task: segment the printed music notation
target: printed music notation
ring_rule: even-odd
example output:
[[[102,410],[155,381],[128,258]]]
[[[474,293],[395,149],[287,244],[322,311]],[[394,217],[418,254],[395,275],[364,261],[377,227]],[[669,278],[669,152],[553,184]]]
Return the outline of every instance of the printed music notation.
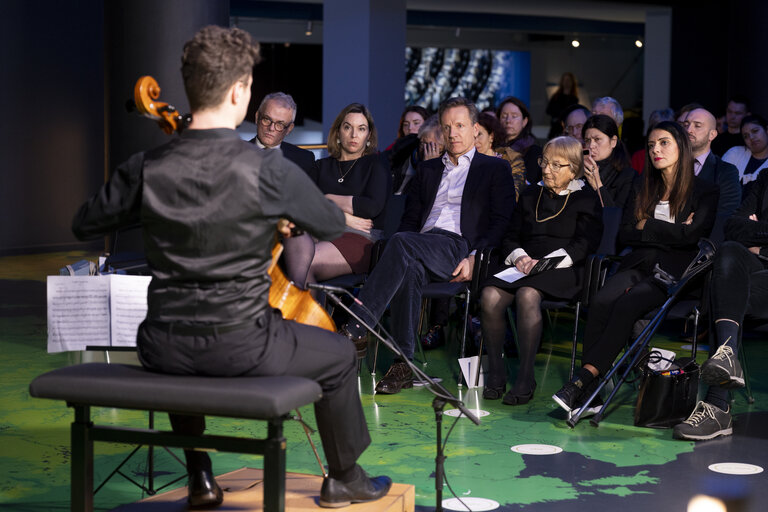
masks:
[[[48,349],[49,353],[78,350],[83,350],[88,346],[135,346],[138,326],[145,318],[147,309],[147,288],[151,278],[147,276],[139,276],[110,274],[101,276],[47,276],[47,287]]]

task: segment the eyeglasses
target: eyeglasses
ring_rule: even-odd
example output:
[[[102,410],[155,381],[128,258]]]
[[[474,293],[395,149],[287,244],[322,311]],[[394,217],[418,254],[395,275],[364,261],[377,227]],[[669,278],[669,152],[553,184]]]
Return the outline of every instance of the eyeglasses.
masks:
[[[258,120],[261,125],[265,127],[269,127],[273,125],[276,131],[281,132],[285,130],[289,126],[294,123],[291,122],[287,123],[280,121],[274,121],[269,117],[265,115],[259,114]]]
[[[553,171],[558,172],[562,168],[571,167],[571,164],[561,164],[556,162],[552,162],[542,157],[539,157],[538,162],[541,169],[545,169],[548,165]]]

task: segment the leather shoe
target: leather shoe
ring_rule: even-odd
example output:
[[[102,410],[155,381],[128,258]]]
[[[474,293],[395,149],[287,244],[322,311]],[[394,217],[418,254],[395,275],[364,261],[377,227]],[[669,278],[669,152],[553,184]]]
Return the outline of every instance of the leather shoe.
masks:
[[[366,357],[367,351],[368,342],[368,338],[367,334],[363,334],[359,336],[354,336],[349,330],[345,323],[338,331],[338,333],[344,336],[354,343],[357,353],[358,359],[362,359]]]
[[[223,502],[223,491],[216,482],[211,470],[197,470],[189,474],[188,485],[188,503],[191,508],[199,509],[216,507]]]
[[[413,375],[409,366],[404,362],[394,362],[383,378],[377,384],[375,389],[377,393],[386,394],[396,394],[402,389],[413,388]]]
[[[320,493],[319,506],[327,508],[335,508],[344,507],[354,503],[360,503],[374,501],[386,495],[391,487],[392,481],[388,476],[369,477],[360,466],[356,466],[357,474],[351,482],[345,482],[329,477],[324,478]]]
[[[445,340],[445,336],[443,326],[439,325],[436,325],[431,327],[421,340],[423,349],[431,349],[436,348],[444,344]]]

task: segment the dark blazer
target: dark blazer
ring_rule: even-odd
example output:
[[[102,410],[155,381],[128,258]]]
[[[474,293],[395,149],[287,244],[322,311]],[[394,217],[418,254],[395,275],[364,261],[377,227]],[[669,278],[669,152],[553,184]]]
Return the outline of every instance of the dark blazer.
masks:
[[[632,246],[633,250],[622,261],[620,269],[637,268],[650,273],[656,263],[663,269],[678,278],[698,252],[698,240],[703,237],[709,237],[716,218],[719,193],[717,186],[698,177],[694,177],[692,193],[673,223],[649,218],[642,230],[636,229],[637,220],[634,214],[636,199],[642,184],[642,179],[635,186],[625,209],[619,236],[620,244]],[[691,224],[683,224],[692,212],[693,219]]]
[[[460,225],[463,237],[469,242],[470,250],[498,246],[510,220],[515,204],[515,191],[509,164],[501,158],[487,156],[476,152],[471,162],[462,196],[461,215]],[[419,231],[426,222],[434,203],[444,168],[441,157],[421,162],[409,187],[407,202],[399,231]]]
[[[701,169],[697,177],[716,184],[720,187],[720,193],[717,214],[726,218],[731,216],[739,206],[741,202],[741,188],[738,169],[732,164],[724,161],[712,152],[710,152]]]
[[[293,162],[306,172],[307,174],[312,175],[314,171],[315,163],[315,158],[314,153],[284,141],[280,144],[280,148],[285,158]],[[255,145],[258,137],[255,137],[249,141]]]
[[[768,173],[761,173],[745,196],[740,208],[728,220],[725,226],[725,239],[738,242],[747,247],[761,247],[760,255],[768,258]],[[756,215],[757,221],[750,220],[749,215]]]

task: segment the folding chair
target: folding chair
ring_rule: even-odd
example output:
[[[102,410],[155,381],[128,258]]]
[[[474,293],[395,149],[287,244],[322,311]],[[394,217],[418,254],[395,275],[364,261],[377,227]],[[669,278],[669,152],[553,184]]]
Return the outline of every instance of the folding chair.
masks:
[[[665,319],[671,308],[680,298],[683,293],[687,291],[710,269],[715,251],[715,245],[707,239],[700,239],[699,244],[699,253],[677,282],[672,282],[668,288],[667,299],[642,332],[633,342],[623,355],[603,377],[595,390],[578,412],[566,420],[569,426],[574,427],[578,422],[581,416],[606,385],[609,380],[623,368],[623,373],[600,410],[590,421],[594,426],[598,426],[616,393],[641,358],[645,349],[661,323]],[[624,364],[629,360],[629,365]]]

